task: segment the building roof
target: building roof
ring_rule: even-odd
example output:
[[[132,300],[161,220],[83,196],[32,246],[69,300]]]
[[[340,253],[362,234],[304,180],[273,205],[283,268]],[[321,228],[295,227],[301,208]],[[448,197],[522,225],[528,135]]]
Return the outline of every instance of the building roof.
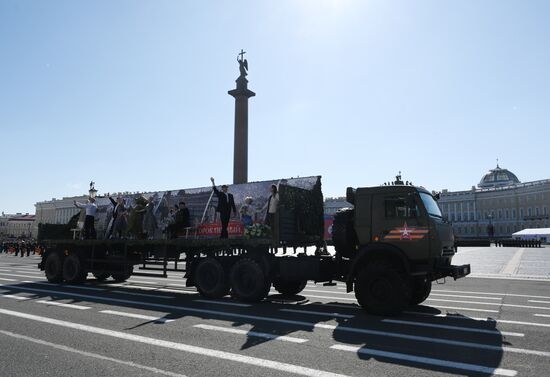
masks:
[[[493,188],[500,187],[509,186],[521,183],[515,174],[508,170],[502,168],[497,164],[496,168],[492,169],[484,175],[478,185],[479,188]]]
[[[35,219],[35,215],[22,215],[18,216],[15,216],[8,219],[9,222],[16,221],[34,221]]]

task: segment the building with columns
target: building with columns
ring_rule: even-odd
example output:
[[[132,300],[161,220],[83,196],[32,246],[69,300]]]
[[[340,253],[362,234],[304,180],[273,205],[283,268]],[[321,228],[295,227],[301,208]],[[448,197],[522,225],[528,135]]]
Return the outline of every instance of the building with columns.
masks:
[[[33,237],[36,237],[38,233],[38,224],[42,223],[45,224],[67,224],[74,215],[80,212],[80,210],[74,206],[74,201],[86,202],[88,196],[82,195],[84,196],[70,197],[64,197],[60,199],[53,198],[52,200],[39,202],[35,203],[35,219],[32,230]]]
[[[447,190],[443,190],[440,195],[439,204],[445,217],[452,222],[457,237],[462,238],[511,238],[511,234],[526,228],[546,228],[550,226],[550,179],[522,183],[513,172],[502,168],[498,165],[485,174],[477,186],[473,186],[470,190],[451,192]]]

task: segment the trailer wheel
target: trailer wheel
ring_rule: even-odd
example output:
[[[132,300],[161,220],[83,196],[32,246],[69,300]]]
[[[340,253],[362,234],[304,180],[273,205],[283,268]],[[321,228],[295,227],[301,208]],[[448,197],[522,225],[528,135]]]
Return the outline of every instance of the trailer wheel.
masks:
[[[230,289],[230,285],[229,283],[223,267],[219,261],[213,258],[206,258],[199,262],[194,272],[194,281],[198,291],[203,297],[212,298],[219,298],[229,294]]]
[[[411,289],[399,272],[393,268],[391,264],[381,261],[376,261],[368,264],[360,270],[356,277],[355,286],[355,294],[359,304],[369,313],[377,315],[396,315],[400,313],[409,305],[411,298]]]
[[[233,265],[230,275],[232,294],[236,299],[247,302],[258,302],[264,299],[268,294],[271,286],[271,282],[259,263],[253,259],[247,258],[242,258]]]
[[[127,280],[132,275],[133,271],[133,265],[128,265],[130,266],[122,266],[123,268],[126,267],[125,270],[118,272],[112,273],[111,275],[115,282],[123,282]]]
[[[287,296],[292,296],[297,294],[301,292],[305,287],[308,281],[306,280],[289,281],[278,279],[273,282],[273,287],[281,294]]]
[[[109,273],[103,272],[93,272],[92,275],[97,279],[95,280],[101,281],[105,281],[110,275]]]
[[[417,305],[425,301],[429,296],[431,292],[432,285],[431,281],[417,280],[412,282],[412,291],[410,305]]]
[[[68,283],[81,283],[86,279],[87,273],[83,268],[82,264],[79,257],[75,254],[71,254],[64,259],[63,266],[63,279]]]
[[[49,283],[59,283],[63,281],[63,266],[62,259],[59,253],[55,252],[51,252],[46,259],[44,268],[45,270],[45,275]]]

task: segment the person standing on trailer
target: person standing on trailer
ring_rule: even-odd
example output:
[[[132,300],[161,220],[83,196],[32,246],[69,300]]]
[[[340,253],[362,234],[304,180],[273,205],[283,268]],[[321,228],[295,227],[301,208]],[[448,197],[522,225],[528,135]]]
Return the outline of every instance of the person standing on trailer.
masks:
[[[85,209],[85,213],[86,215],[84,225],[84,239],[96,239],[96,234],[94,222],[95,222],[95,218],[97,211],[97,206],[95,203],[95,198],[90,197],[87,203],[81,203],[74,200],[74,205],[78,208]]]
[[[227,229],[231,215],[231,210],[236,216],[237,212],[233,196],[232,194],[228,193],[228,185],[222,185],[220,192],[216,187],[215,182],[213,177],[211,177],[211,181],[213,186],[213,190],[218,199],[216,211],[220,213],[222,228],[220,237],[221,239],[228,238],[228,233]]]

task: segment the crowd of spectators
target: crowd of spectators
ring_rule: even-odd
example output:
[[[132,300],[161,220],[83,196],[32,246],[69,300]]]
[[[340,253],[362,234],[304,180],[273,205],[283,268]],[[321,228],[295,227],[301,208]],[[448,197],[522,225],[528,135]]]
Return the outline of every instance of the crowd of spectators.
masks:
[[[13,239],[11,240],[2,240],[0,246],[0,253],[4,253],[22,257],[33,255],[41,255],[42,251],[42,247],[33,239]]]

